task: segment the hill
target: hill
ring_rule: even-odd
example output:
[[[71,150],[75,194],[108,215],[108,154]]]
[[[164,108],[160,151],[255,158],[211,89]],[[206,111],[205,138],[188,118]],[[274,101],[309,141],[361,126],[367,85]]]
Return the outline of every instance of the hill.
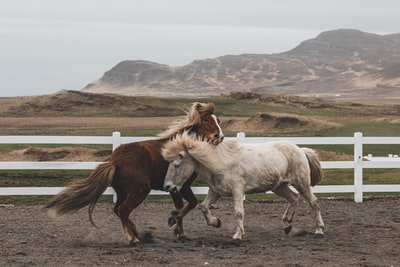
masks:
[[[57,117],[61,116],[78,117],[82,117],[86,116],[91,117],[145,117],[158,116],[161,114],[168,114],[171,116],[182,114],[174,106],[170,107],[166,105],[158,105],[154,102],[150,105],[146,104],[147,101],[139,100],[135,97],[113,94],[94,94],[77,91],[67,90],[57,93],[48,95],[25,97],[20,97],[0,98],[1,105],[0,110],[3,117],[37,117],[41,116],[48,117]]]
[[[195,96],[218,95],[235,91],[242,91],[258,93],[270,93],[289,94],[327,98],[356,99],[360,100],[381,98],[388,99],[398,98],[400,87],[399,80],[400,74],[398,66],[400,62],[400,34],[380,35],[367,33],[356,30],[341,29],[322,33],[315,38],[303,42],[293,49],[284,53],[274,54],[250,54],[221,56],[213,59],[196,60],[185,66],[173,67],[153,62],[138,60],[129,60],[121,62],[104,74],[99,80],[87,85],[82,91],[96,93],[113,93],[127,95],[184,96]]]

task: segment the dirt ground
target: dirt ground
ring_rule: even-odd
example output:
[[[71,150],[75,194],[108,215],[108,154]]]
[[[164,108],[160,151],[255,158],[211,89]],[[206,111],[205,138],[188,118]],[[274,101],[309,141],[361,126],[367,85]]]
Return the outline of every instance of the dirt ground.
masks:
[[[314,226],[308,205],[301,201],[296,213],[293,232],[299,235],[285,235],[281,227],[280,219],[286,206],[284,200],[252,201],[245,201],[245,238],[241,244],[232,244],[231,239],[234,232],[233,206],[229,199],[222,199],[213,211],[222,221],[222,228],[213,228],[206,225],[200,211],[196,208],[185,219],[185,230],[189,239],[184,242],[174,241],[171,228],[166,224],[172,205],[171,201],[147,200],[132,213],[131,217],[138,226],[142,233],[148,233],[144,242],[135,247],[126,247],[119,220],[112,212],[113,203],[103,199],[95,208],[94,219],[99,228],[95,228],[90,224],[86,209],[53,222],[43,209],[43,205],[21,206],[0,205],[0,266],[111,266],[115,265],[138,266],[370,266],[399,266],[400,224],[400,197],[367,199],[362,203],[355,203],[349,199],[320,199],[322,215],[327,227],[325,236],[321,238],[313,235]]]

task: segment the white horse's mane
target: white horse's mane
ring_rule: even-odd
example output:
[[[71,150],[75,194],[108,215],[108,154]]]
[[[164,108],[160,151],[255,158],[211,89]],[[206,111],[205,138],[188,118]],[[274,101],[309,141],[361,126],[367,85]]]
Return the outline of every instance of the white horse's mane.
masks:
[[[191,137],[185,132],[184,134],[178,135],[172,140],[166,143],[162,151],[162,154],[167,161],[171,161],[177,158],[181,151],[186,151],[196,160],[205,166],[211,171],[215,173],[218,173],[237,164],[240,160],[241,145],[236,140],[226,140],[217,146],[208,143]]]
[[[184,118],[176,120],[171,124],[167,130],[163,132],[158,135],[160,138],[167,139],[171,138],[183,132],[196,125],[200,124],[201,120],[201,115],[208,113],[215,113],[215,105],[212,103],[206,103],[194,102],[190,108],[188,107],[184,110],[186,114]]]

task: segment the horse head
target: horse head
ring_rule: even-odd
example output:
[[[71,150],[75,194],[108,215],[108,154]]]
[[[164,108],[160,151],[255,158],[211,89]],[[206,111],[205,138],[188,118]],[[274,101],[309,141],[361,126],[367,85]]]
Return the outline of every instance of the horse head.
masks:
[[[195,171],[195,162],[188,151],[191,147],[196,141],[189,136],[187,131],[180,135],[179,135],[173,140],[168,141],[164,146],[162,150],[162,155],[165,160],[169,162],[169,166],[165,177],[164,186],[164,190],[171,192],[179,192],[182,187],[189,178]]]
[[[191,107],[186,110],[186,116],[184,119],[176,121],[164,132],[159,135],[161,138],[165,138],[169,139],[173,138],[177,135],[187,131],[192,135],[196,135],[196,137],[200,139],[208,142],[214,145],[217,145],[223,141],[224,135],[220,126],[219,125],[219,120],[215,113],[215,105],[212,103],[206,103],[194,102]]]
[[[221,128],[219,124],[220,122],[219,118],[215,114],[215,104],[211,103],[206,104],[197,102],[192,105],[192,110],[196,110],[198,115],[197,122],[194,126],[197,130],[197,134],[201,139],[206,141],[212,144],[217,145],[223,141],[224,135]]]

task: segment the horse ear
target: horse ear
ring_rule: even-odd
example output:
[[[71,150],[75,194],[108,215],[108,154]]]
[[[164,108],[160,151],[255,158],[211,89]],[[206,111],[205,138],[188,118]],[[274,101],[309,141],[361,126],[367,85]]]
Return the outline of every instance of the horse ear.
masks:
[[[196,102],[194,103],[195,109],[202,115],[200,116],[204,116],[211,113],[215,113],[215,104],[213,103],[209,103],[205,104],[205,103]]]
[[[201,110],[203,106],[200,102],[195,102],[194,104],[195,108],[197,111],[201,111]]]

